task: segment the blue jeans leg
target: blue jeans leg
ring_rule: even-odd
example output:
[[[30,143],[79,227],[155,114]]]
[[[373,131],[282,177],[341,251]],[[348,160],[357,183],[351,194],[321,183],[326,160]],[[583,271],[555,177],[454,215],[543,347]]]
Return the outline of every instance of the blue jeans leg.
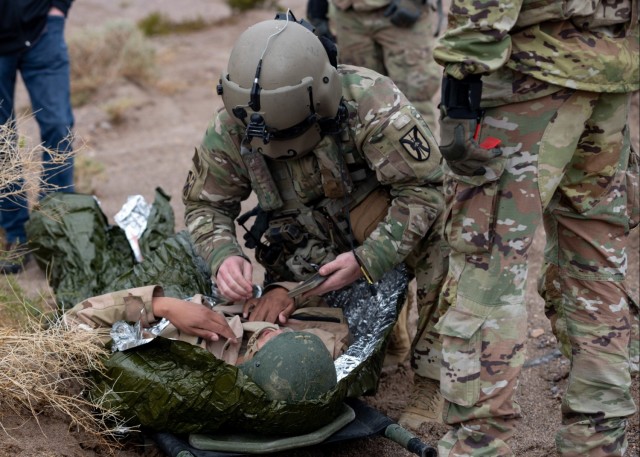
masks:
[[[30,97],[35,118],[40,128],[42,145],[48,150],[66,153],[72,151],[71,133],[74,121],[70,99],[70,70],[68,52],[64,37],[65,18],[56,16],[49,16],[46,29],[30,50],[18,56],[17,65]],[[73,193],[73,158],[70,157],[61,164],[51,160],[51,156],[46,150],[43,154],[43,171],[40,198],[53,189]],[[19,198],[2,199],[0,206],[2,210],[2,225],[5,230],[7,241],[26,240],[24,225],[29,216],[24,194]],[[5,212],[5,199],[8,207]]]
[[[19,55],[10,55],[8,56],[0,56],[0,124],[8,126],[0,140],[0,158],[3,162],[9,158],[4,155],[17,146],[18,139],[16,134],[13,114],[15,87],[20,57]],[[23,242],[26,237],[24,230],[24,225],[28,219],[27,199],[22,191],[23,181],[19,179],[14,181],[6,187],[0,190],[0,226],[4,229],[6,240],[12,242],[18,240]],[[18,170],[12,170],[11,174],[20,172]],[[14,134],[9,135],[11,128]],[[9,172],[3,168],[4,173]]]

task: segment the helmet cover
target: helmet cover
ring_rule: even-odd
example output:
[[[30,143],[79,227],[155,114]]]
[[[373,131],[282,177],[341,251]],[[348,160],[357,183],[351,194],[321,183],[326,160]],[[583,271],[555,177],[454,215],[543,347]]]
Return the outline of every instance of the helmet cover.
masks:
[[[238,368],[256,384],[263,389],[271,400],[282,401],[290,403],[317,399],[337,386],[337,379],[334,362],[332,356],[320,338],[313,334],[302,331],[294,331],[281,333],[271,339],[254,355],[252,359],[239,365]]]

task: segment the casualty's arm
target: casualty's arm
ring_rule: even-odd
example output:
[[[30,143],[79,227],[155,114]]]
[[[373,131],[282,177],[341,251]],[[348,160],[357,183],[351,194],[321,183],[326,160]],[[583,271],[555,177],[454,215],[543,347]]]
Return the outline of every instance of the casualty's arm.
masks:
[[[160,286],[146,286],[137,288],[113,292],[84,300],[76,305],[62,316],[62,322],[71,328],[78,327],[92,329],[109,328],[116,322],[122,320],[129,322],[136,322],[141,321],[144,326],[148,326],[157,321],[153,311],[153,298],[164,294]],[[105,344],[111,339],[106,333],[101,339]]]
[[[201,304],[170,297],[154,297],[153,302],[153,306],[154,314],[159,317],[164,317],[183,333],[197,336],[210,341],[218,341],[220,336],[230,340],[234,343],[237,342],[236,338],[225,317],[221,314]]]
[[[218,340],[218,335],[235,340],[235,336],[224,317],[201,304],[164,296],[162,286],[146,286],[137,288],[118,291],[87,299],[79,303],[63,315],[63,323],[72,328],[83,328],[95,330],[102,328],[109,329],[116,321],[124,321],[132,323],[141,322],[143,327],[149,327],[163,317],[167,319],[177,328],[184,333],[197,336],[214,341]],[[111,339],[106,333],[100,339],[105,344]]]

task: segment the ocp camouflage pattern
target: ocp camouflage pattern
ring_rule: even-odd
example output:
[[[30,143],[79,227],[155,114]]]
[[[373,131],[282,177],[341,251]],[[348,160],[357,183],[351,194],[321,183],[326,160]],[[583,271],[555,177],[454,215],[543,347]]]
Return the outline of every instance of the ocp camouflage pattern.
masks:
[[[374,281],[406,258],[434,226],[443,206],[441,156],[432,133],[414,108],[390,79],[367,69],[345,65],[339,67],[343,82],[343,95],[348,111],[347,127],[338,144],[329,137],[324,138],[313,153],[279,163],[266,157],[284,199],[296,200],[290,205],[286,204],[283,212],[293,204],[311,207],[325,196],[317,157],[321,148],[336,148],[345,158],[349,169],[365,171],[366,175],[374,175],[380,185],[388,187],[393,199],[387,216],[355,252]],[[248,198],[252,190],[252,183],[239,151],[243,130],[221,109],[210,126],[201,145],[196,151],[183,196],[186,207],[186,223],[198,252],[211,266],[214,274],[224,259],[232,255],[246,256],[236,237],[235,220],[239,214],[241,202]],[[366,181],[365,177],[352,175],[355,185]],[[291,178],[287,180],[277,178],[284,172]],[[324,233],[326,249],[332,244]],[[332,156],[324,151],[323,157]]]
[[[409,27],[399,27],[391,23],[385,12],[391,0],[331,0],[329,16],[339,45],[339,58],[342,63],[369,68],[390,77],[418,110],[433,131],[437,127],[436,104],[432,99],[439,92],[442,70],[433,57],[433,47],[435,40],[433,22],[435,12],[423,3],[418,6],[422,11],[416,23]]]
[[[524,357],[527,330],[526,287],[529,251],[538,227],[543,223],[546,234],[545,264],[539,286],[555,333],[572,367],[562,405],[562,425],[556,434],[556,449],[561,456],[623,456],[627,447],[625,428],[636,407],[630,394],[631,356],[637,312],[626,286],[628,233],[637,222],[637,200],[630,189],[637,185],[637,160],[630,148],[628,121],[630,93],[639,88],[637,2],[561,1],[550,0],[491,2],[452,0],[448,30],[436,46],[435,57],[457,79],[472,74],[483,75],[482,105],[485,109],[478,142],[493,136],[501,141],[502,155],[487,164],[485,176],[457,176],[445,165],[446,220],[445,237],[452,251],[441,301],[450,306],[435,327],[443,337],[441,387],[446,400],[445,421],[454,427],[439,443],[439,456],[513,455],[508,442],[522,413],[514,397]]]
[[[509,0],[502,2],[487,2],[475,0],[453,0],[450,8],[448,28],[434,48],[434,57],[445,69],[447,73],[459,79],[472,74],[487,74],[508,69],[557,86],[597,92],[627,93],[639,89],[638,63],[640,55],[637,1],[627,0],[614,1],[552,0]]]

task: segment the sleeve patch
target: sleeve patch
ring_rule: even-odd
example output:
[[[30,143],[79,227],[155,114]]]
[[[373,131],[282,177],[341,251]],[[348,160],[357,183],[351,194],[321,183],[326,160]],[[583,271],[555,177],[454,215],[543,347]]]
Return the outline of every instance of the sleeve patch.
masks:
[[[405,134],[400,140],[400,142],[409,155],[418,161],[424,161],[428,160],[431,154],[430,146],[427,140],[416,126],[415,126]]]

